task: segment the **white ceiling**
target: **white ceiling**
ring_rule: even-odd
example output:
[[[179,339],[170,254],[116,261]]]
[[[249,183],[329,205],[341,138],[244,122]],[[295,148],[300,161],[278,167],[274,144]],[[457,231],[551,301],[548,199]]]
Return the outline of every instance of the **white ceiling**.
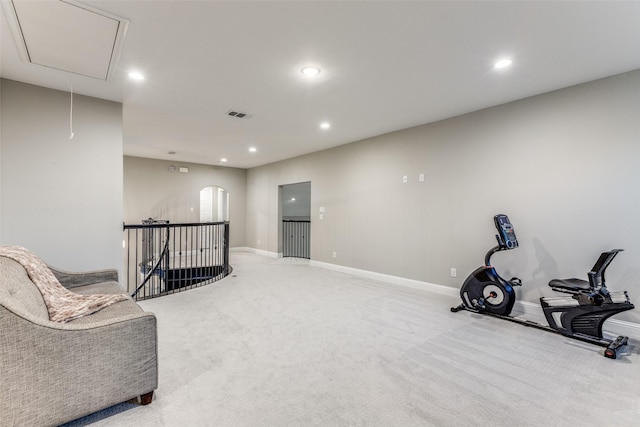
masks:
[[[1,77],[66,91],[73,85],[73,92],[124,103],[124,152],[128,155],[217,165],[223,156],[231,167],[248,168],[344,144],[388,132],[438,120],[619,73],[640,69],[640,1],[620,2],[557,1],[553,2],[417,1],[109,1],[76,1],[129,21],[120,58],[108,82],[22,62],[5,16],[0,19]],[[309,64],[318,66],[322,72],[314,79],[305,78],[299,70]],[[503,57],[514,59],[509,69],[493,70],[493,63]],[[126,75],[132,69],[145,73],[145,81],[131,81]],[[238,119],[225,115],[230,109],[250,114],[251,119]],[[331,122],[329,130],[319,129],[320,121]],[[250,145],[258,150],[250,154]]]

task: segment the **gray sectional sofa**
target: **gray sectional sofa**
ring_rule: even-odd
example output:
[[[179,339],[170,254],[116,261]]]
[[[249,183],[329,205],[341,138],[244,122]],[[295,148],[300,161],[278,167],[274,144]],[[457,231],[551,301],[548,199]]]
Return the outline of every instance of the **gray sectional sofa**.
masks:
[[[119,403],[135,399],[144,404],[150,403],[158,383],[157,352],[157,328],[154,314],[146,312],[130,298],[106,307],[96,313],[63,323],[51,321],[41,294],[21,264],[7,257],[0,256],[0,426],[55,426],[81,417]],[[62,285],[78,294],[120,294],[124,292],[118,283],[117,270],[106,270],[87,273],[70,273],[51,268],[52,272]]]

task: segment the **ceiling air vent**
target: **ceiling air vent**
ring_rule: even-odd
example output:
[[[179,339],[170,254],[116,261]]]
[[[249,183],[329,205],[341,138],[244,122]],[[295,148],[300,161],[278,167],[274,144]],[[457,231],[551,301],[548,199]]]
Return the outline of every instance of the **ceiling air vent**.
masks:
[[[227,113],[228,116],[244,119],[250,119],[252,116],[246,113],[244,113],[232,110],[229,110]]]

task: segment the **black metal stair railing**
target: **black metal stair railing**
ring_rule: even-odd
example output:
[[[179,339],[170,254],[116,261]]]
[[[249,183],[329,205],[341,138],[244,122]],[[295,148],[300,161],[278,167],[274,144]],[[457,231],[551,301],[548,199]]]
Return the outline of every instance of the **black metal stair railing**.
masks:
[[[217,281],[227,276],[231,270],[229,263],[229,222],[187,223],[172,224],[165,220],[155,220],[150,218],[139,224],[124,224],[124,231],[124,280],[129,294],[137,300],[152,298],[197,287]]]
[[[310,259],[310,220],[283,220],[283,257],[293,257]]]

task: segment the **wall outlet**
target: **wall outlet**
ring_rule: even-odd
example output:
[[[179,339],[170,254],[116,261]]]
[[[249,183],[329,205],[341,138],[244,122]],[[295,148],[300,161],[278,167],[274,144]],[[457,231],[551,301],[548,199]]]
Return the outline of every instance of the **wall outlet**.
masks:
[[[419,182],[423,182],[425,181],[425,177],[424,173],[420,173],[422,174],[419,174]]]
[[[337,257],[337,253],[334,251],[332,255],[332,256],[335,260]]]
[[[457,275],[457,273],[456,268],[451,268],[450,271],[450,276],[452,277],[456,277]]]
[[[403,177],[403,183],[407,183],[408,181],[408,177],[409,176],[405,175]]]

